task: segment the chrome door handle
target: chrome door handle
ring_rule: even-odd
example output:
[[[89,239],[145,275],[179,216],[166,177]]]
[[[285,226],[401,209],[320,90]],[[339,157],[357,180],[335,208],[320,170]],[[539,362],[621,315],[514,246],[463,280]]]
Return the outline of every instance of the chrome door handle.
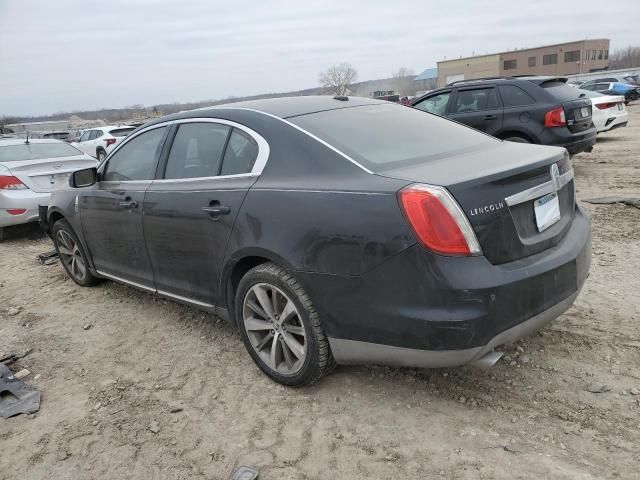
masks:
[[[201,210],[206,213],[207,213],[212,216],[219,215],[226,215],[230,213],[230,208],[225,206],[211,206],[209,207],[203,207]]]
[[[126,209],[133,209],[138,207],[138,203],[135,201],[122,201],[118,204],[122,207]]]

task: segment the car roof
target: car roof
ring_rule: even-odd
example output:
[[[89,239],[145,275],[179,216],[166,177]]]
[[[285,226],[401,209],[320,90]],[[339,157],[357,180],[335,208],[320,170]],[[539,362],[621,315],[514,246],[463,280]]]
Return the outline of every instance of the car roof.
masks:
[[[253,100],[218,105],[196,109],[199,112],[206,113],[213,116],[216,110],[223,109],[243,109],[254,110],[272,115],[283,119],[322,111],[367,105],[390,104],[390,102],[362,97],[304,96],[296,96],[294,97],[283,97],[267,99]],[[194,110],[186,112],[181,112],[177,115],[193,112]]]
[[[18,145],[27,143],[25,138],[8,138],[6,139],[0,139],[0,146]],[[33,143],[44,144],[48,144],[67,143],[56,139],[50,138],[46,139],[28,139],[29,144]]]

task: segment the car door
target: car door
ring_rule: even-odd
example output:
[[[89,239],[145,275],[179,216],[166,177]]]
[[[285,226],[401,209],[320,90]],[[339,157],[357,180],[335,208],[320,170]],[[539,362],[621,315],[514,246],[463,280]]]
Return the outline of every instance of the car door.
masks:
[[[500,131],[503,123],[503,109],[495,86],[491,85],[479,87],[460,87],[456,89],[453,99],[450,105],[450,112],[448,117],[476,129],[492,135]]]
[[[220,293],[218,289],[227,243],[235,220],[248,190],[258,177],[255,168],[269,152],[266,142],[256,133],[243,126],[222,120],[204,119],[192,119],[177,122],[171,147],[164,160],[165,166],[159,179],[153,181],[145,196],[144,209],[144,229],[148,253],[154,274],[154,282],[159,293],[209,307],[217,304]]]
[[[413,104],[414,108],[445,117],[448,111],[448,106],[451,95],[451,90],[447,90],[432,94]]]
[[[83,133],[75,146],[83,152],[87,154],[89,154],[87,150],[88,148],[88,142],[90,138],[92,131],[88,130]]]
[[[498,88],[503,107],[503,123],[505,130],[509,130],[525,132],[531,136],[538,135],[541,128],[542,130],[542,124],[531,120],[538,118],[540,115],[535,98],[517,85],[500,85]]]
[[[100,168],[98,175],[98,182],[91,188],[82,190],[78,200],[83,231],[93,262],[99,274],[128,282],[147,289],[154,290],[153,276],[144,241],[142,219],[144,195],[156,173],[157,163],[168,128],[167,126],[152,126],[127,140]]]

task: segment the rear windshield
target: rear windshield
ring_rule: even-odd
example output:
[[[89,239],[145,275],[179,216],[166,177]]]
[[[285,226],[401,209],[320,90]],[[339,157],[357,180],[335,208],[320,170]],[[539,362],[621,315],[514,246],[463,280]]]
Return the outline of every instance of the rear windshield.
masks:
[[[36,143],[0,146],[0,162],[10,162],[34,160],[50,158],[75,156],[82,155],[81,151],[65,143],[59,143]]]
[[[583,91],[570,86],[563,82],[557,81],[550,81],[541,84],[540,86],[553,96],[557,101],[564,102],[579,99]]]
[[[122,128],[118,129],[114,129],[109,132],[112,135],[116,137],[122,137],[126,136],[134,130],[136,129],[134,128]]]
[[[288,120],[315,135],[349,156],[370,170],[379,171],[474,150],[483,145],[498,141],[489,136],[467,127],[427,112],[404,106],[389,104],[337,109],[289,118]]]

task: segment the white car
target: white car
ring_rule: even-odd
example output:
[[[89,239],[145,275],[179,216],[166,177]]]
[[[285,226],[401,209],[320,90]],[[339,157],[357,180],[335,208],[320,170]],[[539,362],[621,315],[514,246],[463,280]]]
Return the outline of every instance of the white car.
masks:
[[[582,90],[583,93],[590,98],[593,106],[592,111],[592,120],[597,130],[597,134],[626,126],[628,122],[628,114],[625,105],[625,100],[624,96],[614,96],[587,90]]]
[[[77,170],[97,166],[96,160],[63,141],[51,139],[40,139],[26,140],[22,138],[0,139],[0,242],[4,239],[5,227],[37,221],[39,217],[39,207],[48,205],[50,193],[54,189],[67,187],[70,173]]]
[[[120,125],[118,126],[109,126],[92,128],[84,131],[78,142],[71,143],[72,145],[87,154],[97,158],[100,162],[105,159],[109,152],[124,139],[127,135],[133,131],[137,127],[126,125]]]

